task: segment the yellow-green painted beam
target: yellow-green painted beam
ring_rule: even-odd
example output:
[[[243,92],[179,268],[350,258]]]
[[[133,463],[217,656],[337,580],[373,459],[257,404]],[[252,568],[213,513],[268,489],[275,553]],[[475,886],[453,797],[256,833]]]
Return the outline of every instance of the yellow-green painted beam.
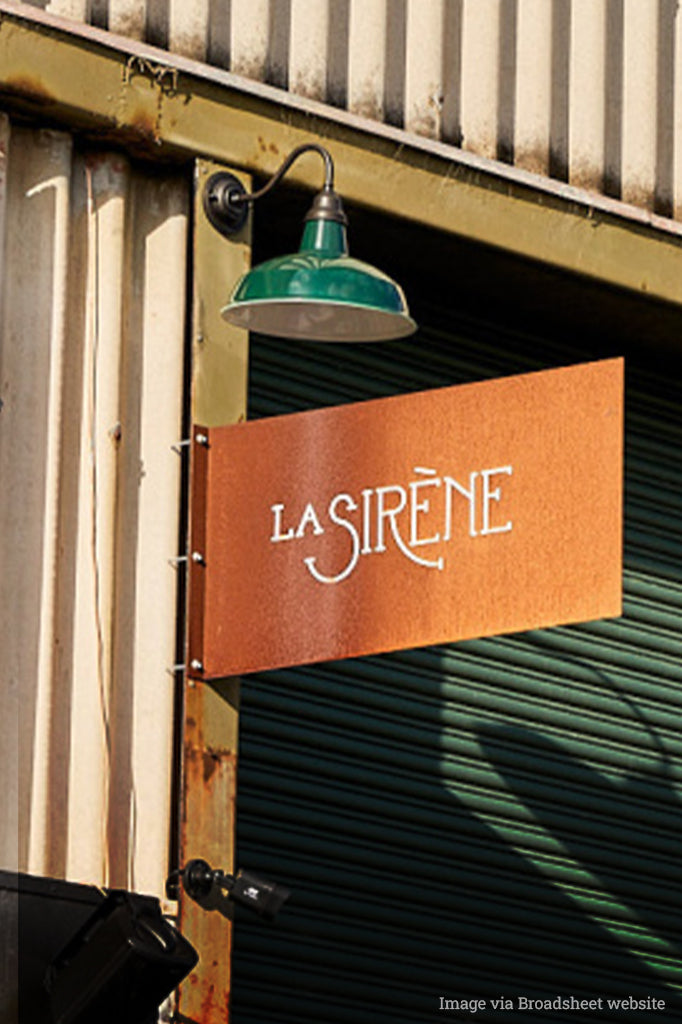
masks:
[[[212,162],[197,160],[195,170],[193,259],[193,337],[192,422],[208,427],[235,423],[246,418],[248,344],[248,332],[227,323],[220,313],[235,282],[250,266],[250,221],[232,238],[225,238],[211,226],[204,212],[201,199],[205,185],[212,173],[229,169]],[[238,174],[247,190],[251,190],[251,178],[230,167],[232,173]]]
[[[667,302],[682,303],[682,225],[617,202],[464,153],[459,150],[348,114],[168,53],[85,26],[67,28],[40,12],[30,15],[0,0],[0,101],[10,110],[15,109],[116,140],[132,150],[167,159],[201,157],[238,167],[250,173],[271,174],[291,148],[310,138],[322,139],[335,158],[338,190],[346,199],[447,232]],[[320,163],[313,158],[297,162],[290,177],[310,186],[320,186]]]

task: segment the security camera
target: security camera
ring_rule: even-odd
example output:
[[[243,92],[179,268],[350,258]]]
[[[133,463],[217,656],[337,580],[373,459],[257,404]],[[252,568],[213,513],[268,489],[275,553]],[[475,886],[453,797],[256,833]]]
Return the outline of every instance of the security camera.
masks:
[[[226,873],[219,869],[213,869],[204,859],[192,859],[184,868],[172,873],[166,883],[166,892],[169,899],[176,899],[179,893],[180,882],[186,894],[201,905],[208,907],[218,898],[225,895],[234,902],[248,908],[266,920],[273,920],[291,894],[290,890],[282,886],[263,879],[248,871],[240,870],[234,875]]]

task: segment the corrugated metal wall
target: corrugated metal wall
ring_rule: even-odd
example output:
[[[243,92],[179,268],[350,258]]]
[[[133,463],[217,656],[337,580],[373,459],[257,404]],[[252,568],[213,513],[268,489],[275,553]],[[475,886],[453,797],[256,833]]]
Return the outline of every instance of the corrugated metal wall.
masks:
[[[179,552],[180,458],[170,447],[179,441],[182,419],[189,184],[181,174],[136,168],[120,153],[79,148],[69,134],[15,127],[1,114],[2,154],[0,213],[4,215],[1,344],[0,478],[2,482],[0,605],[3,617],[3,707],[0,761],[4,792],[0,860],[4,868],[161,893],[168,861],[174,679],[166,671],[175,662],[176,571],[169,561]]]
[[[682,216],[682,10],[676,0],[222,0],[193,0],[33,0],[35,6],[108,29],[349,110],[465,149],[678,217]]]
[[[239,915],[235,929],[233,1024],[254,1021],[414,1024],[438,1014],[440,999],[514,997],[515,1011],[480,1013],[481,1019],[512,1022],[574,1020],[577,1012],[519,1011],[515,997],[654,997],[665,1000],[665,1010],[622,1013],[622,1019],[677,1021],[682,1010],[682,880],[679,852],[682,799],[682,573],[682,491],[676,467],[682,442],[678,378],[653,371],[650,357],[627,359],[627,430],[625,615],[620,619],[263,674],[243,680],[237,822],[238,862],[292,887],[294,895],[272,927]],[[418,339],[382,347],[298,347],[257,338],[251,346],[251,415],[267,415],[581,361],[618,352],[618,341],[595,310],[605,337],[598,350],[517,333],[460,317],[455,306],[420,304],[405,280],[421,330]],[[581,1022],[615,1015],[581,1011]]]

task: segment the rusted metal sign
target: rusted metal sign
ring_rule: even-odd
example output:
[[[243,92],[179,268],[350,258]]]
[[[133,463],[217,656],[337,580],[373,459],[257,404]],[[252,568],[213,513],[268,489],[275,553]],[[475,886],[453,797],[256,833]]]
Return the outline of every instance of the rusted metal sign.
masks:
[[[616,359],[211,429],[194,429],[189,655],[192,675],[209,678],[615,616],[621,613],[623,361]]]

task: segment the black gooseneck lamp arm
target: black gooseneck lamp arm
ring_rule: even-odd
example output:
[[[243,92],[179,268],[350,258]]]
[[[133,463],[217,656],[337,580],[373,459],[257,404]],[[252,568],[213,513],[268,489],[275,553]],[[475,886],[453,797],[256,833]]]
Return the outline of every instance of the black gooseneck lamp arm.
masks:
[[[208,179],[203,194],[203,207],[208,220],[217,231],[226,237],[232,236],[244,226],[251,205],[271,192],[277,185],[299,157],[310,150],[316,152],[323,158],[325,169],[325,179],[322,191],[318,193],[306,218],[334,220],[343,224],[347,223],[340,198],[334,190],[334,166],[332,158],[327,149],[316,143],[305,143],[293,149],[272,177],[261,189],[249,194],[237,177],[229,172],[217,172]]]

